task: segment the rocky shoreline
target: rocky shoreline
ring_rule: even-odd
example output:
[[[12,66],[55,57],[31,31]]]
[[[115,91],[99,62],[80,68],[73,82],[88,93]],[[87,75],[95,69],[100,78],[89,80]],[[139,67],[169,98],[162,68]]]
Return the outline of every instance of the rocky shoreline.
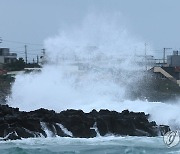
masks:
[[[0,75],[0,104],[5,104],[6,100],[6,97],[10,94],[11,90],[11,85],[14,81],[14,78],[13,77],[5,76]]]
[[[112,135],[123,136],[147,136],[152,137],[156,136],[163,135],[170,130],[169,126],[163,125],[158,126],[154,121],[150,122],[148,119],[149,115],[145,115],[145,113],[141,112],[136,113],[125,110],[123,112],[119,113],[115,111],[101,110],[98,113],[95,109],[88,113],[85,113],[81,110],[68,110],[57,113],[52,110],[41,109],[29,112],[25,112],[21,111],[17,108],[12,108],[7,105],[0,105],[0,136],[1,140],[12,140],[25,138],[40,137],[52,137],[59,136],[63,137],[86,138],[92,138],[98,136]]]

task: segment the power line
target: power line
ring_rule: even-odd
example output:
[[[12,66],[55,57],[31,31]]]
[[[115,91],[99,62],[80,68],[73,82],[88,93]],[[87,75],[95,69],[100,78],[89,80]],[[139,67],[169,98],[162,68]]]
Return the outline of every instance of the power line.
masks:
[[[30,50],[27,51],[39,51],[39,52],[43,49],[34,49]]]
[[[34,43],[22,42],[18,41],[6,40],[2,39],[4,40],[1,39],[1,41],[6,42],[20,44],[25,44],[39,46],[43,46],[43,44]]]

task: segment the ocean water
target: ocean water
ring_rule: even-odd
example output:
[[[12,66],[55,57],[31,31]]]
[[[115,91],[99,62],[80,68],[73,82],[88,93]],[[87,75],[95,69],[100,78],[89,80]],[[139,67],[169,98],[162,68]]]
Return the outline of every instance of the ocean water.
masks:
[[[172,148],[167,148],[167,147],[164,143],[162,137],[151,137],[153,138],[147,137],[116,137],[110,136],[108,137],[98,137],[90,139],[70,138],[64,137],[46,138],[42,138],[26,139],[14,141],[1,141],[0,144],[0,153],[3,154],[62,154],[98,154],[152,154],[171,154],[171,153],[175,154],[179,154],[180,152],[180,146],[179,144],[176,146]]]

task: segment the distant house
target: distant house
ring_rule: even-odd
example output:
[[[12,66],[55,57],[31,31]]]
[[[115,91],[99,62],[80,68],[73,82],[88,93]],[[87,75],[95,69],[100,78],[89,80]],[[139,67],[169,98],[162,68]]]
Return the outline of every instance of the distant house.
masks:
[[[172,55],[168,55],[167,58],[167,63],[164,64],[164,66],[157,66],[153,67],[153,72],[156,73],[157,77],[163,78],[167,78],[176,83],[180,86],[180,54],[179,56],[178,51],[174,51]]]
[[[15,53],[10,53],[10,49],[8,48],[0,48],[0,68],[5,64],[12,63],[16,61],[17,59],[17,54]]]

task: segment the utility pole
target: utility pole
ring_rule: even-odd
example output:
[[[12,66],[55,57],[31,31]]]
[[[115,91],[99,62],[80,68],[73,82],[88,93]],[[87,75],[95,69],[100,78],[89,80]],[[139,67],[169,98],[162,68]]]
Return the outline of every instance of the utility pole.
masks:
[[[42,51],[44,57],[45,54],[45,49],[43,47]]]
[[[46,63],[46,62],[45,49],[43,47],[42,52],[43,55],[41,61],[42,64]]]
[[[163,64],[165,64],[166,52],[166,50],[171,49],[173,48],[163,48]]]
[[[25,61],[27,65],[27,45],[25,45]]]
[[[2,43],[2,38],[0,36],[0,43]]]
[[[145,68],[147,71],[147,44],[145,42]]]
[[[39,56],[37,54],[37,64],[39,64]]]

